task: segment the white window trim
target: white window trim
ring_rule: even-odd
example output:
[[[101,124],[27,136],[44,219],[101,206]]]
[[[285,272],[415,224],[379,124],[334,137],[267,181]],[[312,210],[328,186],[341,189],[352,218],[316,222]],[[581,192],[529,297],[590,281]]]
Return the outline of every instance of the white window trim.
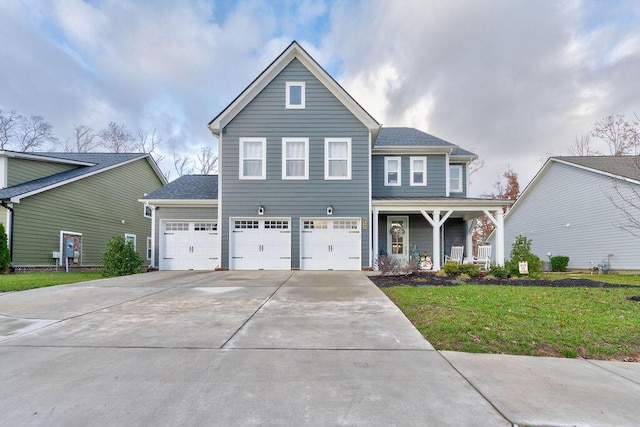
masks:
[[[402,182],[402,176],[401,172],[402,168],[402,157],[385,157],[384,168],[384,186],[401,186]],[[398,167],[397,171],[398,175],[398,183],[393,183],[389,182],[388,172],[390,172],[389,167],[389,163],[397,161]]]
[[[286,137],[282,139],[282,180],[309,180],[309,138],[302,138]],[[298,158],[294,159],[288,159],[286,156],[286,146],[287,142],[302,142],[305,144],[304,153],[304,176],[286,176],[286,164],[287,160],[302,160]]]
[[[352,172],[352,144],[351,138],[325,138],[325,163],[324,167],[325,173],[325,180],[351,180]],[[348,146],[347,147],[347,151],[348,155],[347,159],[347,176],[329,176],[329,160],[341,160],[339,159],[329,159],[329,152],[328,147],[330,142],[346,142]]]
[[[285,109],[305,109],[306,102],[305,89],[305,82],[286,82],[286,100]],[[301,104],[297,105],[298,104],[290,104],[290,88],[296,86],[301,88]]]
[[[410,186],[427,186],[427,157],[417,156],[411,156],[410,159]],[[414,182],[414,172],[417,172],[414,168],[414,160],[419,160],[423,162],[423,168],[421,172],[423,172],[423,182]]]
[[[137,250],[137,236],[134,234],[126,233],[124,234],[125,242],[127,242],[131,237],[133,240],[133,245],[135,250]]]
[[[143,207],[143,216],[146,218],[152,218],[152,214],[153,206],[152,206],[148,204],[144,204]],[[147,214],[147,209],[149,209],[150,214]]]
[[[449,168],[450,173],[449,182],[450,188],[450,192],[455,193],[459,193],[463,192],[463,178],[462,173],[463,169],[462,165],[450,165]],[[456,173],[458,176],[458,180],[459,184],[458,187],[451,187],[452,173]]]
[[[266,179],[266,138],[239,138],[239,179],[248,179],[262,180]],[[244,171],[243,152],[244,142],[261,142],[262,146],[262,155],[261,162],[262,160],[261,176],[245,176]]]

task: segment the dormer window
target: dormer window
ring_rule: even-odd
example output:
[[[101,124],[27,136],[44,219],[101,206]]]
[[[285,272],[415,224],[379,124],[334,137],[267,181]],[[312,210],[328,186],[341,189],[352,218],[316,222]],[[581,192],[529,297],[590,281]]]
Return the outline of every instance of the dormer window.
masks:
[[[305,82],[286,82],[286,109],[305,109]]]
[[[449,170],[449,187],[450,192],[459,193],[463,191],[463,169],[462,165],[450,165]]]

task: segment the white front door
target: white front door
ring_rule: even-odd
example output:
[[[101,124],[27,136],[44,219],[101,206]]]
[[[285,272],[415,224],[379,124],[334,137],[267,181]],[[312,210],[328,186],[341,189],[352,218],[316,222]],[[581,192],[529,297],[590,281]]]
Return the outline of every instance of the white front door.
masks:
[[[387,216],[387,247],[388,255],[401,261],[408,261],[409,229],[409,221],[407,216]]]
[[[233,270],[289,270],[291,266],[291,234],[290,219],[270,218],[263,219],[247,218],[230,218],[230,260],[229,267]]]
[[[188,221],[164,221],[161,226],[162,230],[160,245],[160,256],[159,269],[164,270],[212,270],[219,266],[218,251],[219,244],[218,237],[217,222],[211,221],[192,222]]]
[[[300,270],[361,270],[361,230],[359,218],[328,219],[324,218],[316,219],[301,219],[300,254]]]

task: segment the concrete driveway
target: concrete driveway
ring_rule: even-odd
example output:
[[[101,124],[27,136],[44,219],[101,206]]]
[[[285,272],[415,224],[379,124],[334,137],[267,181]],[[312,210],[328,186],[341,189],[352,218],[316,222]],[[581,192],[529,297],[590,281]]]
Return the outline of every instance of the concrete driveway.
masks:
[[[0,422],[5,425],[448,425],[510,425],[515,422],[568,424],[565,419],[555,415],[551,422],[537,406],[527,413],[528,403],[519,404],[508,398],[509,382],[499,375],[519,363],[519,375],[536,377],[529,362],[511,362],[507,359],[483,359],[461,353],[437,353],[395,306],[360,272],[160,272],[0,295]],[[619,374],[591,363],[600,383],[609,371],[614,385],[608,390],[618,402],[617,413],[590,420],[589,424],[633,425],[640,415],[637,407],[640,371],[618,367]],[[564,417],[580,421],[593,417],[588,412]]]

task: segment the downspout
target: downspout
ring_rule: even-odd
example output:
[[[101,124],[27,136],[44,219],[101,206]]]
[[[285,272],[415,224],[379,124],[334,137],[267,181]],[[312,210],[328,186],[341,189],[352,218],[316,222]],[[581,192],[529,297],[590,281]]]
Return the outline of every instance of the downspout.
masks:
[[[8,241],[9,239],[10,258],[10,262],[13,262],[13,247],[14,225],[14,208],[8,205],[5,200],[4,200],[0,202],[1,206],[10,211],[11,215],[10,216],[10,229],[9,236]]]

